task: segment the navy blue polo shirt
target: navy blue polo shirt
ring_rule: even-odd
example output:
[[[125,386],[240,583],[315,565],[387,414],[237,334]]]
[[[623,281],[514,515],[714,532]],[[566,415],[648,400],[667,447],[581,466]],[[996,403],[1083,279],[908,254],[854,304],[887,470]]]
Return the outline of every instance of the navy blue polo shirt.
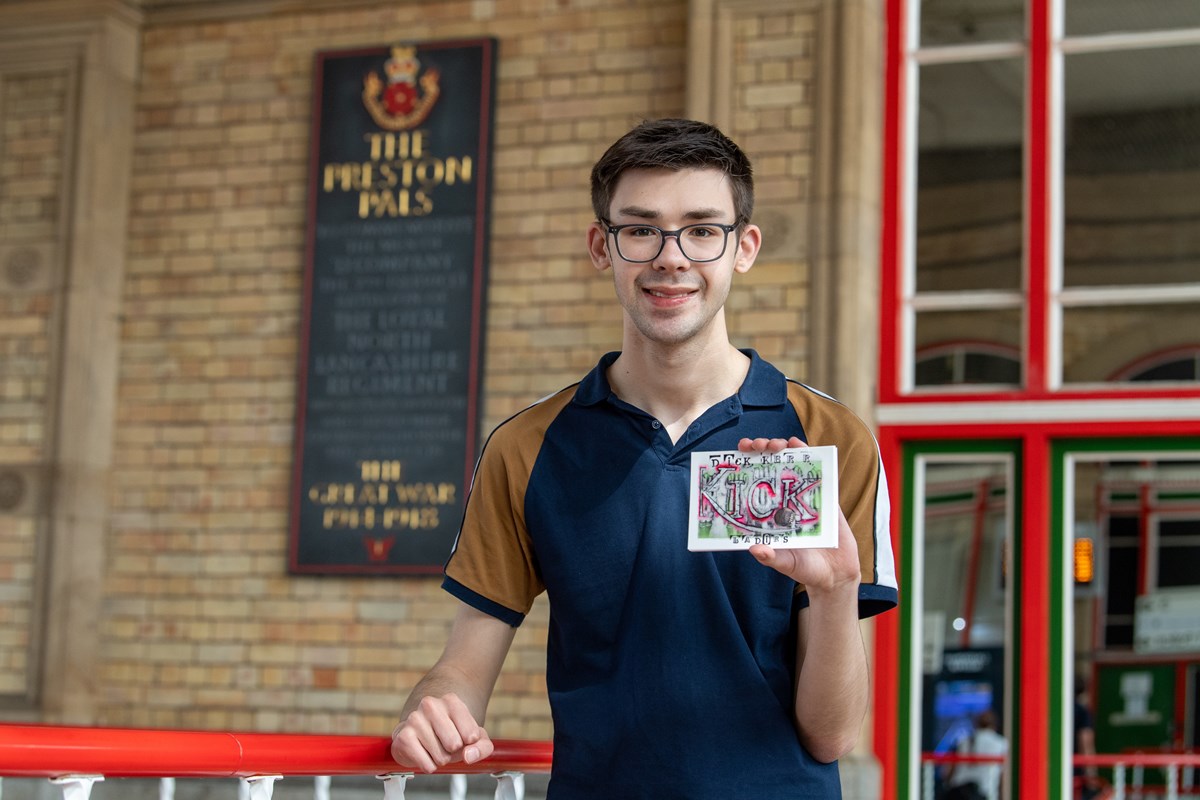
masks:
[[[830,398],[789,380],[750,350],[751,366],[739,393],[710,408],[674,443],[658,420],[614,395],[605,373],[618,354],[608,353],[583,381],[537,403],[498,426],[485,445],[468,500],[463,526],[445,570],[444,587],[460,600],[516,626],[543,589],[550,602],[547,684],[555,731],[549,798],[835,798],[840,796],[837,766],[815,762],[798,741],[792,714],[797,611],[808,602],[802,587],[743,552],[689,552],[687,546],[690,453],[694,450],[734,450],[742,437],[799,437],[813,445],[838,446],[840,502],[855,534],[863,570],[859,614],[867,616],[896,604],[896,583],[887,531],[886,489],[873,436],[851,412]]]

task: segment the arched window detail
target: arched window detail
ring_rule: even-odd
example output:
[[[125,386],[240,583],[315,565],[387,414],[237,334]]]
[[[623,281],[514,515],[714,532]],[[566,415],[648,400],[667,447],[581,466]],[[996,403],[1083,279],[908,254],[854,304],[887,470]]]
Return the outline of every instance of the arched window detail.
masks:
[[[1116,382],[1200,382],[1200,344],[1183,347],[1179,347],[1146,356],[1131,363],[1115,373],[1110,380]]]
[[[960,341],[956,342],[945,342],[919,348],[916,353],[915,374],[915,385],[919,387],[968,385],[1015,386],[1020,385],[1021,375],[1020,351],[1016,348],[999,343]]]

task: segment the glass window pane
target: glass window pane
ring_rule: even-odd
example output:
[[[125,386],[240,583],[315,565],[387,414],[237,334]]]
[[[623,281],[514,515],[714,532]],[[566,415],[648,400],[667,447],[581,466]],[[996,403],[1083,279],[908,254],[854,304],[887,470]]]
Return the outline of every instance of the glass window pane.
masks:
[[[1118,379],[1139,382],[1172,381],[1200,381],[1200,346],[1157,354],[1136,364],[1118,376]]]
[[[920,11],[920,45],[924,47],[985,42],[1016,42],[1022,40],[1024,31],[1024,0],[922,0]]]
[[[1200,27],[1200,4],[1193,0],[1151,0],[1147,2],[1132,2],[1128,0],[1065,0],[1065,23],[1067,36],[1073,36]]]
[[[1200,471],[1194,471],[1192,478],[1192,506],[1190,510],[1184,505],[1187,494],[1181,481],[1169,495],[1160,491],[1159,496],[1162,512],[1151,519],[1151,530],[1156,542],[1156,574],[1154,584],[1157,588],[1180,587],[1200,588],[1200,509],[1194,501],[1200,497]]]
[[[1064,217],[1064,284],[1070,286],[1194,283],[1200,281],[1200,82],[1180,77],[1200,74],[1200,46],[1073,55],[1066,57]],[[1131,14],[1153,7],[1155,3],[1128,5]]]
[[[964,753],[995,757],[995,762],[922,770],[923,782],[933,779],[937,790],[976,779],[993,790],[986,795],[997,798],[1008,727],[1005,717],[1005,672],[1007,629],[1007,557],[1012,528],[1009,459],[989,461],[965,457],[952,460],[928,459],[917,475],[921,482],[922,602],[923,671],[921,748],[925,755]]]
[[[1063,313],[1063,380],[1068,383],[1089,383],[1127,380],[1173,382],[1171,375],[1184,374],[1182,370],[1170,370],[1160,373],[1138,370],[1140,364],[1153,363],[1156,356],[1182,349],[1188,353],[1200,343],[1200,303],[1178,303],[1176,304],[1066,308]]]
[[[916,219],[916,291],[1017,289],[1021,287],[1022,240],[1022,114],[1023,68],[1019,59],[925,66],[920,70]]]
[[[1176,699],[1177,676],[1200,668],[1195,646],[1181,646],[1179,637],[1200,637],[1200,625],[1193,610],[1200,596],[1200,451],[1072,454],[1065,472],[1072,498],[1064,528],[1075,541],[1086,540],[1093,543],[1095,580],[1086,585],[1074,580],[1073,603],[1074,628],[1072,662],[1076,689],[1075,721],[1090,723],[1091,750],[1084,730],[1071,732],[1075,755],[1170,751],[1195,747],[1195,728],[1187,729],[1185,705]],[[1163,785],[1166,775],[1148,767],[1143,780],[1147,785]],[[1111,772],[1099,768],[1096,778],[1111,779]]]
[[[915,386],[939,386],[964,384],[1010,386],[1020,385],[1021,310],[1017,309],[987,310],[982,308],[958,311],[920,312],[916,318]]]

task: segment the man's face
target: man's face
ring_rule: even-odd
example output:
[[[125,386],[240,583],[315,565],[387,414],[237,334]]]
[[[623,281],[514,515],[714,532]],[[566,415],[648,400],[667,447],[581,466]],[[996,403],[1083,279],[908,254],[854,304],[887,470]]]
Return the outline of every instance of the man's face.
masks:
[[[661,252],[649,263],[631,263],[620,256],[613,234],[608,234],[600,224],[589,231],[589,245],[594,264],[601,270],[612,266],[617,296],[625,312],[626,342],[631,334],[657,344],[680,345],[708,332],[725,337],[723,307],[730,289],[733,273],[748,271],[758,248],[758,229],[749,225],[740,235],[735,231],[727,234],[725,252],[717,261],[695,263],[685,256],[676,237],[666,237]],[[726,176],[717,169],[653,170],[626,171],[618,181],[609,210],[609,222],[616,226],[638,223],[670,231],[701,223],[732,224],[736,221],[731,190]]]

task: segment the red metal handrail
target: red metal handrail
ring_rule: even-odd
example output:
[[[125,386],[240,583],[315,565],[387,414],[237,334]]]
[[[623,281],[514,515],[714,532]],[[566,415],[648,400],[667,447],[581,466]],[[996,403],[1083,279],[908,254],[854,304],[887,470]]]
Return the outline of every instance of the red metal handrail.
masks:
[[[1072,756],[1072,763],[1076,766],[1114,766],[1121,764],[1128,766],[1200,766],[1200,752],[1193,750],[1182,750],[1167,753],[1159,752],[1150,753],[1131,751],[1124,753],[1103,753],[1096,756]],[[926,752],[919,755],[922,761],[931,764],[995,764],[1002,763],[1006,756],[983,756],[977,753],[936,753]]]
[[[390,756],[390,737],[258,733],[0,724],[0,777],[57,777],[65,775],[95,774],[115,778],[177,777],[182,778],[248,777],[259,775],[326,776],[367,775],[417,771],[396,763]],[[471,774],[504,772],[549,773],[552,759],[552,743],[526,740],[494,740],[495,750],[491,757],[475,764],[450,763],[438,772]]]
[[[954,752],[936,753],[922,753],[922,762],[937,764],[977,764],[1004,763],[1007,757],[1003,755],[979,754],[967,754]]]
[[[1176,766],[1185,767],[1200,767],[1200,754],[1195,751],[1160,752],[1152,753],[1130,751],[1118,754],[1073,755],[1073,763],[1078,766],[1113,767],[1119,765],[1131,766],[1162,767]]]
[[[1165,753],[1129,752],[1117,754],[1075,755],[1071,758],[1074,766],[1114,767],[1119,765],[1153,767],[1200,767],[1200,752],[1192,751],[1177,751]],[[922,762],[934,764],[984,763],[1004,763],[1006,756],[994,755],[924,752],[920,755]]]

